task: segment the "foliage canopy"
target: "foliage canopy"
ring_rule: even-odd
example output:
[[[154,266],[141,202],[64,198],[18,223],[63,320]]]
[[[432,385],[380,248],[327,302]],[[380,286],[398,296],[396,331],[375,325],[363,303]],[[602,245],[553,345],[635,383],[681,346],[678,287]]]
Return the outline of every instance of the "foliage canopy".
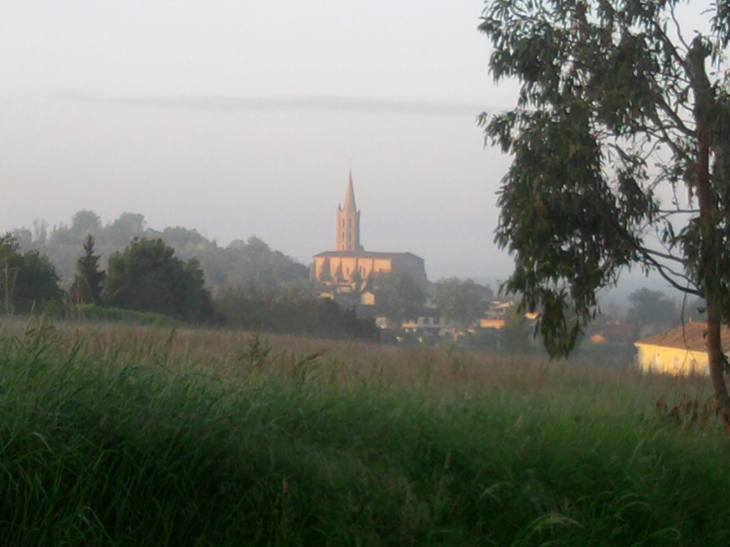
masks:
[[[122,253],[118,251],[110,255],[105,288],[105,301],[111,306],[143,312],[158,313],[189,322],[201,321],[209,317],[212,310],[209,292],[205,289],[203,273],[197,260],[193,259],[184,262],[174,256],[175,252],[161,240],[142,239],[132,241]]]
[[[71,300],[76,303],[84,303],[100,305],[102,302],[102,292],[104,280],[106,279],[106,272],[99,270],[99,255],[94,254],[94,237],[88,232],[83,245],[84,253],[77,261],[77,272],[70,293]]]
[[[436,285],[436,303],[446,319],[453,320],[465,325],[470,323],[482,314],[486,306],[486,301],[491,299],[492,293],[489,287],[478,286],[471,278],[463,281],[454,277],[441,279]]]
[[[122,251],[133,238],[161,239],[174,250],[177,257],[183,260],[199,259],[208,286],[219,288],[229,283],[248,285],[252,283],[262,290],[277,288],[290,283],[302,283],[310,277],[308,268],[280,252],[272,249],[258,237],[252,236],[245,241],[235,240],[226,247],[222,247],[196,230],[182,227],[168,227],[158,231],[148,227],[142,214],[123,213],[116,219],[103,225],[97,213],[82,209],[73,216],[70,226],[63,224],[56,226],[48,235],[45,221],[35,221],[33,230],[23,228],[15,230],[13,234],[23,250],[35,250],[48,256],[62,278],[70,285],[75,278],[79,246],[83,244],[87,235],[92,235],[95,241],[94,246],[101,259],[99,263],[101,268],[106,268],[106,258],[116,251]]]
[[[53,266],[46,257],[41,255],[36,251],[29,251],[22,253],[16,240],[10,235],[0,236],[0,304],[6,313],[20,312],[22,313],[30,311],[34,305],[49,302],[60,298],[62,294],[58,286],[59,278]]]
[[[424,303],[426,296],[425,292],[412,276],[404,272],[393,272],[389,273],[379,273],[374,277],[373,290],[375,297],[375,303],[379,313],[398,323],[408,319],[416,318]]]
[[[496,243],[514,253],[517,268],[506,284],[506,290],[521,293],[523,308],[541,312],[539,329],[552,356],[564,355],[572,349],[585,324],[596,315],[596,290],[616,282],[621,271],[632,265],[659,272],[674,288],[706,299],[708,307],[708,350],[715,393],[730,431],[730,402],[722,375],[727,362],[720,344],[720,324],[730,318],[730,110],[723,53],[730,40],[730,8],[726,2],[716,2],[708,12],[708,33],[684,27],[677,12],[679,0],[488,0],[479,28],[494,45],[489,68],[496,81],[515,77],[521,85],[516,109],[481,119],[487,140],[497,144],[514,158],[499,193],[500,219],[496,234]]]
[[[631,293],[628,297],[631,306],[628,311],[628,320],[643,325],[649,324],[665,326],[677,326],[680,317],[678,309],[675,301],[670,299],[661,291],[655,291],[645,288],[640,288]]]
[[[225,323],[252,330],[312,336],[335,339],[340,338],[355,338],[373,341],[378,339],[379,332],[372,318],[358,318],[354,309],[345,309],[333,300],[324,298],[288,287],[278,290],[260,291],[253,285],[247,286],[228,284],[221,289],[214,301],[216,316]]]

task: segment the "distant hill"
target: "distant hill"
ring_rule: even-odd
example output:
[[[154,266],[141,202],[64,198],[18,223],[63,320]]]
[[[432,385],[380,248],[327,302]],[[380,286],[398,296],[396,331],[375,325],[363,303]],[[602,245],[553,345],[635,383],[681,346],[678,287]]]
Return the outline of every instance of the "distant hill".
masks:
[[[177,256],[184,260],[195,258],[199,260],[204,271],[207,287],[214,291],[226,285],[237,285],[252,286],[262,290],[294,284],[305,284],[308,280],[309,272],[307,267],[278,251],[273,250],[263,241],[254,235],[245,240],[235,240],[226,247],[219,247],[216,242],[208,239],[195,230],[181,227],[169,227],[159,231],[147,227],[143,214],[124,213],[114,221],[103,224],[100,217],[92,211],[82,210],[74,215],[70,225],[61,224],[50,230],[44,221],[35,221],[33,229],[23,228],[17,229],[12,232],[24,251],[34,249],[48,256],[62,278],[63,287],[68,288],[73,281],[77,258],[82,254],[82,242],[88,232],[94,236],[96,253],[101,254],[101,267],[105,268],[109,255],[118,250],[122,250],[134,238],[160,238],[175,250]]]

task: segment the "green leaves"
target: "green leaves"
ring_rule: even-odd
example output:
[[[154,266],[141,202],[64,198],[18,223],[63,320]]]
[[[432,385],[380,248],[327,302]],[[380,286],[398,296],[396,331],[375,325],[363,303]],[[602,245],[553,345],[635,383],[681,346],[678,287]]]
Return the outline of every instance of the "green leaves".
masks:
[[[512,141],[510,148],[515,158],[499,192],[500,220],[495,239],[497,243],[515,254],[516,270],[505,287],[510,291],[523,294],[523,304],[527,311],[542,311],[540,330],[552,354],[562,354],[571,348],[580,332],[579,323],[593,318],[596,289],[616,281],[620,269],[636,259],[641,236],[634,231],[651,209],[645,206],[651,199],[645,195],[637,196],[636,177],[631,177],[631,165],[625,166],[624,183],[615,194],[603,172],[603,157],[598,139],[591,131],[588,112],[581,108],[570,108],[567,115],[535,114],[521,117],[521,130]],[[560,309],[571,306],[576,317],[569,322],[562,317]],[[495,119],[495,127],[487,126],[486,131],[504,131],[505,119]],[[632,207],[622,207],[622,201],[632,203]],[[561,344],[560,338],[566,338],[567,344]]]
[[[195,322],[208,318],[212,311],[209,294],[204,287],[203,273],[196,259],[185,262],[175,258],[173,249],[169,247],[160,239],[155,240],[143,239],[134,241],[121,253],[117,251],[110,256],[105,289],[105,300],[109,305],[138,311],[159,313],[182,320]]]
[[[399,322],[409,319],[415,319],[421,310],[425,300],[426,294],[413,277],[405,272],[392,272],[390,273],[381,273],[375,276],[374,287],[375,301],[378,311],[390,319]]]
[[[83,246],[84,254],[77,261],[77,271],[74,282],[71,288],[70,293],[71,300],[78,304],[85,303],[101,305],[102,301],[101,295],[104,281],[106,278],[106,272],[99,270],[99,262],[100,256],[94,254],[94,237],[88,232]]]
[[[464,325],[468,325],[483,313],[487,305],[487,301],[492,298],[492,291],[487,287],[478,286],[471,278],[463,282],[456,277],[440,279],[436,286],[436,303],[446,319],[456,321]]]
[[[716,81],[709,108],[695,109],[696,83],[703,74],[704,58],[725,42],[729,27],[726,7],[718,7],[712,37],[697,35],[691,46],[675,38],[677,0],[518,0],[487,2],[479,28],[493,43],[489,69],[496,81],[516,77],[522,85],[516,109],[490,117],[479,117],[487,140],[515,158],[502,183],[498,200],[501,213],[494,241],[514,255],[516,269],[503,288],[521,294],[523,311],[540,312],[539,329],[552,356],[564,355],[572,349],[583,327],[596,313],[596,291],[615,282],[623,269],[635,263],[646,269],[656,269],[675,286],[698,294],[707,282],[721,294],[730,294],[730,117],[726,112],[723,87]],[[691,197],[700,155],[696,131],[699,120],[711,127],[715,160],[712,199],[717,211],[700,224],[691,220],[684,230],[681,226],[693,212],[676,188],[686,183]],[[665,183],[673,194],[672,209],[661,208],[657,188]],[[662,237],[664,249],[646,244],[645,237],[655,229]],[[702,62],[691,60],[702,45]],[[712,275],[708,270],[707,254],[713,254]],[[693,29],[681,29],[687,37]]]
[[[58,285],[59,278],[54,267],[45,256],[40,255],[37,251],[20,252],[19,247],[15,239],[9,235],[0,237],[0,308],[7,313],[19,312],[27,314],[34,306],[62,298],[62,293]]]

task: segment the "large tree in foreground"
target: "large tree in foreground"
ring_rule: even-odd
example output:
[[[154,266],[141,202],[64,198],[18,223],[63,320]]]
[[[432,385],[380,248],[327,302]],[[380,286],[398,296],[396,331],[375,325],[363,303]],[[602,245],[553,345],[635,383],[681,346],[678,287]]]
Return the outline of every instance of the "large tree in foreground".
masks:
[[[690,3],[668,0],[488,0],[479,29],[492,40],[490,71],[496,80],[517,78],[521,88],[515,110],[480,118],[487,138],[514,156],[504,180],[498,197],[501,214],[495,241],[514,254],[517,268],[506,284],[506,290],[522,293],[522,309],[541,312],[539,329],[552,356],[569,353],[583,328],[596,314],[596,291],[615,282],[620,272],[631,265],[658,272],[676,289],[707,300],[707,347],[715,399],[726,428],[730,433],[730,399],[724,377],[728,364],[721,345],[720,324],[730,322],[730,109],[723,53],[730,39],[730,8],[727,1],[719,1],[706,12],[707,32],[685,27],[674,9]]]

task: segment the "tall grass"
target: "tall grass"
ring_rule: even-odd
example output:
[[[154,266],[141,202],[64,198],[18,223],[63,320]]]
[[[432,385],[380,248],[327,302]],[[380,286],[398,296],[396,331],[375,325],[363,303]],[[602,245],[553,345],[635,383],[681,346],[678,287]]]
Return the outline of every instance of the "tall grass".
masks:
[[[473,355],[459,350],[416,350],[214,331],[34,324],[25,326],[5,321],[0,346],[0,545],[192,545],[493,545],[497,546],[580,545],[726,545],[730,544],[730,450],[713,419],[704,420],[700,409],[708,394],[704,380],[640,376],[630,369],[620,370]]]

